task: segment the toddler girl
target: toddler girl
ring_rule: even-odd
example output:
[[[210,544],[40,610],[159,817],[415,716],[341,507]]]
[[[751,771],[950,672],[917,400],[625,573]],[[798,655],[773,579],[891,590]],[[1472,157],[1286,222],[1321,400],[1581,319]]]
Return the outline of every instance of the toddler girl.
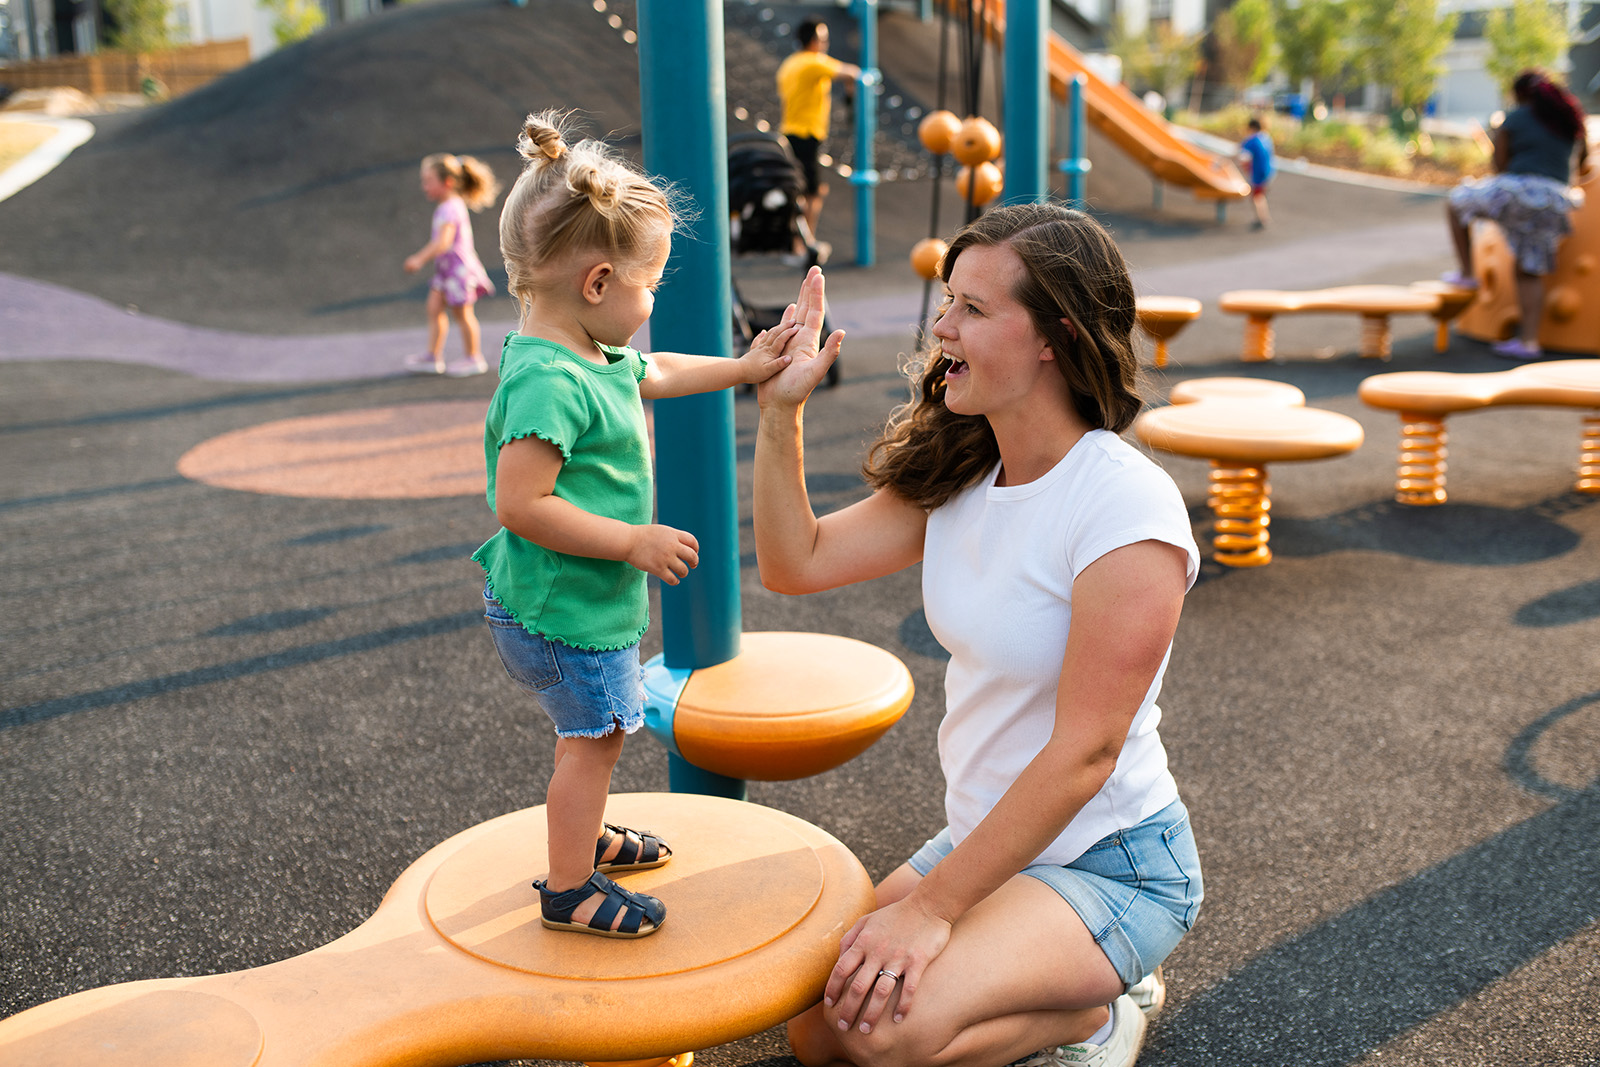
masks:
[[[544,927],[613,937],[644,937],[659,928],[666,913],[659,899],[620,888],[606,874],[656,867],[668,862],[672,850],[659,836],[603,823],[605,800],[624,737],[643,724],[639,641],[647,625],[647,574],[674,586],[699,562],[693,534],[652,523],[651,459],[641,398],[670,397],[762,381],[788,363],[784,348],[797,332],[792,313],[739,359],[660,353],[646,357],[626,344],[649,317],[677,220],[665,193],[593,140],[569,145],[560,113],[529,116],[517,148],[527,162],[502,208],[500,238],[509,284],[522,312],[518,331],[507,336],[484,430],[489,502],[504,527],[473,555],[486,571],[486,613],[501,661],[555,723],[557,742],[547,796],[549,873],[539,882]]]
[[[487,365],[480,348],[480,328],[474,312],[475,301],[493,294],[494,289],[476,253],[468,210],[477,211],[493,204],[500,189],[489,166],[472,157],[437,154],[426,157],[421,163],[421,190],[435,204],[429,243],[404,261],[404,270],[416,273],[431,258],[435,266],[426,307],[429,326],[429,352],[406,358],[406,368],[414,373],[443,374],[459,377],[485,373]],[[463,335],[465,358],[446,365],[443,353],[449,315],[455,318]]]

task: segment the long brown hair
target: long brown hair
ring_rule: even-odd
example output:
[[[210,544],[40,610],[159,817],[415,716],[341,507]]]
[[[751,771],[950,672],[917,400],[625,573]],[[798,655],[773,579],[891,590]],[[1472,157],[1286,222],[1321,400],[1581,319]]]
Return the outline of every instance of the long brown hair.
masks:
[[[1013,297],[1028,311],[1035,327],[1056,355],[1055,363],[1067,383],[1075,412],[1092,427],[1123,433],[1143,405],[1137,390],[1138,368],[1134,347],[1135,296],[1125,261],[1107,231],[1089,215],[1055,204],[1015,204],[989,211],[963,229],[952,242],[940,272],[947,284],[958,256],[969,247],[1009,245],[1025,267]],[[944,405],[945,375],[951,364],[935,338],[914,369],[917,397],[896,412],[868,454],[862,475],[873,488],[890,488],[929,510],[982,478],[1000,458],[998,445],[986,418],[953,413]]]

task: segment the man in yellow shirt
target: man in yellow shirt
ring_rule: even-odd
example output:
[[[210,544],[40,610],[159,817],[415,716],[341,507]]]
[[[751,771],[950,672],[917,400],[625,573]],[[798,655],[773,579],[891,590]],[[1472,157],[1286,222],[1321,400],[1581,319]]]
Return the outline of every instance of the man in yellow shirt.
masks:
[[[777,73],[777,86],[783,112],[780,130],[786,137],[803,171],[805,184],[800,207],[814,239],[817,233],[817,223],[829,187],[821,177],[819,158],[829,125],[832,80],[840,75],[859,79],[860,68],[828,56],[829,34],[827,24],[814,17],[807,17],[797,29],[798,50],[781,63]]]

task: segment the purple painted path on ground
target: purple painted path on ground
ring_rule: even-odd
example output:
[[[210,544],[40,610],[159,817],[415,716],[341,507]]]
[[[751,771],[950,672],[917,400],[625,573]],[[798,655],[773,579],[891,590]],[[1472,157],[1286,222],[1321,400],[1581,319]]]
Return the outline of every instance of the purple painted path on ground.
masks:
[[[212,380],[263,382],[340,380],[388,377],[402,374],[401,361],[406,354],[425,349],[423,327],[374,332],[284,336],[265,336],[197,327],[145,315],[66,288],[0,273],[0,360],[103,360],[161,367]],[[510,323],[484,323],[484,336],[493,338],[513,327]]]
[[[62,287],[0,272],[0,361],[105,360],[161,367],[212,380],[263,382],[350,380],[402,375],[401,361],[408,354],[423,350],[426,337],[419,308],[417,326],[382,331],[278,336],[241,333],[187,325],[147,315]],[[1415,261],[1435,259],[1449,251],[1443,227],[1431,221],[1350,231],[1227,256],[1168,265],[1135,266],[1134,281],[1138,292],[1189,295],[1211,304],[1224,290],[1235,288],[1313,288],[1342,283],[1376,270],[1402,270]],[[914,336],[921,309],[921,289],[896,289],[830,302],[830,319],[855,339]],[[484,346],[492,361],[501,337],[515,326],[509,322],[483,322]],[[634,341],[648,351],[648,325]],[[447,351],[453,355],[459,342],[453,333]]]
[[[390,377],[402,374],[401,359],[424,348],[425,332],[422,326],[382,331],[309,335],[265,336],[193,326],[143,314],[63,287],[0,272],[0,361],[101,360],[161,367],[212,380],[263,382],[341,380]],[[920,293],[905,293],[835,305],[834,319],[857,338],[911,331],[919,313]],[[509,322],[483,322],[486,352],[498,349],[498,339],[516,325]],[[641,347],[648,347],[648,325],[634,340]],[[449,345],[459,344],[453,334]]]

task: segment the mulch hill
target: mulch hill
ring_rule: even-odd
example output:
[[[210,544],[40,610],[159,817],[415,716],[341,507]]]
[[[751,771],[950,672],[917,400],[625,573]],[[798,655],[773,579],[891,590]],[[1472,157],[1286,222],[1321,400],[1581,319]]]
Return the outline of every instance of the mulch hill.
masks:
[[[638,85],[635,49],[588,3],[536,0],[520,10],[498,0],[440,0],[396,9],[316,35],[156,110],[99,119],[100,132],[45,179],[0,205],[0,270],[68,286],[152,313],[198,324],[273,332],[311,332],[399,324],[419,319],[425,281],[402,273],[399,261],[426,241],[430,206],[417,189],[417,163],[430,151],[479,155],[508,183],[519,165],[511,144],[527,111],[553,106],[580,108],[595,131],[638,151]],[[495,209],[475,216],[475,236],[487,265],[498,268]],[[483,316],[515,317],[504,295],[479,307]]]
[[[44,179],[0,204],[0,270],[61,285],[154,315],[205,326],[284,335],[419,325],[427,278],[403,274],[400,261],[426,241],[430,209],[417,187],[417,163],[432,151],[480,156],[507,185],[521,165],[511,146],[526,112],[553,106],[575,108],[587,116],[587,128],[637,159],[641,148],[636,46],[624,37],[635,25],[633,1],[532,0],[521,9],[499,0],[426,0],[319,33],[157,109],[97,117],[98,134]],[[879,190],[881,255],[896,259],[926,230],[930,186],[914,177],[928,166],[914,135],[921,106],[936,99],[940,24],[889,11],[880,20],[880,61],[886,72],[876,163],[886,182]],[[796,3],[727,6],[725,34],[730,135],[779,116],[772,75],[793,46],[792,27],[805,14],[823,14],[833,26],[835,54],[855,60],[855,21],[848,13]],[[1119,153],[1097,151],[1091,193],[1099,210],[1144,209],[1150,186]],[[504,322],[516,318],[497,253],[497,207],[474,216],[476,244],[501,293],[478,306],[481,318]],[[824,230],[837,242],[852,233],[850,184],[836,178]],[[853,163],[852,104],[841,90],[830,147],[841,163]],[[961,205],[947,201],[940,229],[951,231],[960,223]],[[990,82],[1001,57],[990,54]]]

